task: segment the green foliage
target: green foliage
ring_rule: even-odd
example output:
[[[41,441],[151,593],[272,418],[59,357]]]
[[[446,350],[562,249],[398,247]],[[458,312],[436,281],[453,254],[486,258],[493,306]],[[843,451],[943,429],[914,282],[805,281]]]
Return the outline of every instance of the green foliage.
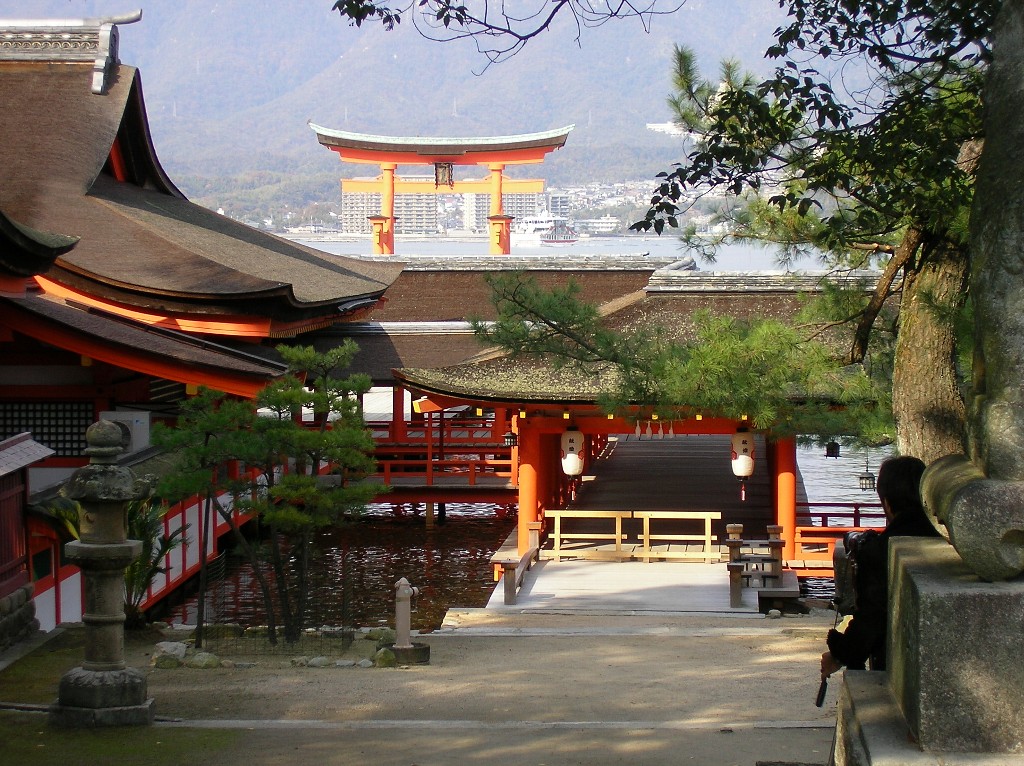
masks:
[[[899,412],[900,438],[919,451],[929,449],[920,436],[926,432],[940,455],[956,448],[955,424],[928,431],[927,412],[958,411],[956,366],[941,348],[963,305],[962,281],[968,270],[967,221],[972,201],[975,164],[982,131],[982,84],[990,55],[989,40],[1000,0],[977,2],[906,0],[860,0],[832,4],[811,0],[784,0],[790,23],[780,28],[767,55],[780,63],[771,77],[756,83],[727,63],[718,82],[702,79],[688,50],[677,49],[672,104],[679,123],[690,129],[693,140],[681,163],[665,173],[645,218],[632,228],[660,232],[675,225],[698,198],[714,190],[738,197],[717,216],[728,232],[711,239],[688,230],[685,240],[712,261],[716,247],[728,238],[749,238],[775,244],[785,265],[809,246],[821,251],[825,267],[841,270],[877,265],[883,269],[872,297],[859,311],[832,314],[828,321],[851,324],[849,361],[863,361],[885,302],[902,293],[908,323],[915,312],[928,309],[926,300],[915,295],[918,273],[946,282],[939,291],[959,296],[936,323],[928,323],[930,342],[901,348],[892,361],[897,368],[935,369],[926,386],[902,386],[891,394]],[[961,269],[943,266],[952,253]]]
[[[637,327],[613,330],[603,325],[596,308],[580,300],[577,285],[545,291],[531,279],[518,274],[490,278],[498,318],[493,324],[475,323],[477,335],[516,354],[546,354],[557,365],[574,365],[587,371],[612,366],[619,375],[604,377],[619,382],[604,404],[611,410],[637,405],[685,417],[696,412],[734,419],[748,418],[756,428],[784,434],[852,434],[874,443],[891,439],[884,375],[873,379],[864,367],[841,365],[833,349],[807,332],[775,320],[761,319],[745,321],[698,311],[682,339],[678,328]],[[850,311],[857,291],[827,293],[833,303],[846,302]]]
[[[141,605],[154,579],[167,571],[163,565],[166,555],[187,542],[185,526],[179,527],[168,535],[164,533],[163,520],[168,511],[167,506],[156,504],[148,500],[129,503],[127,538],[142,541],[142,553],[125,569],[125,600],[126,628],[140,627],[145,623]]]
[[[401,10],[394,10],[383,5],[379,5],[369,0],[339,0],[334,3],[333,9],[339,12],[343,17],[347,17],[354,26],[361,26],[366,20],[379,19],[385,29],[390,30],[401,21]]]
[[[701,79],[688,50],[676,48],[675,94],[670,101],[680,122],[695,133],[697,140],[677,168],[665,174],[645,219],[633,226],[642,230],[672,226],[694,191],[718,188],[738,195],[748,191],[767,195],[779,210],[795,209],[800,217],[818,208],[821,226],[803,234],[817,246],[833,252],[892,240],[909,222],[935,232],[953,229],[971,200],[972,171],[956,161],[964,143],[980,135],[981,88],[992,22],[1000,4],[997,0],[975,3],[872,0],[844,3],[786,0],[792,22],[776,31],[777,40],[766,55],[781,61],[773,76],[759,83],[737,75],[734,64],[727,64],[718,84]],[[834,76],[838,67],[861,87],[839,88],[845,79]]]
[[[310,347],[279,346],[277,350],[289,365],[290,374],[263,388],[254,402],[235,401],[217,392],[204,390],[187,402],[175,429],[160,429],[154,438],[161,446],[179,452],[179,470],[160,485],[165,496],[205,495],[214,500],[227,491],[235,496],[235,508],[259,515],[269,532],[264,561],[253,547],[250,560],[258,575],[267,567],[273,570],[277,593],[276,603],[267,607],[279,611],[288,641],[297,639],[303,626],[309,563],[308,552],[313,533],[359,514],[379,489],[355,482],[373,470],[373,439],[364,428],[358,397],[371,387],[367,376],[338,377],[338,371],[348,366],[358,347],[351,340],[323,354]],[[219,468],[232,461],[260,470],[233,477]],[[230,513],[217,506],[222,517],[230,521]],[[311,423],[302,422],[306,413],[312,416]]]
[[[32,511],[46,517],[58,526],[72,538],[76,540],[80,538],[79,525],[79,503],[62,495],[58,496],[50,500],[43,506],[33,506]]]

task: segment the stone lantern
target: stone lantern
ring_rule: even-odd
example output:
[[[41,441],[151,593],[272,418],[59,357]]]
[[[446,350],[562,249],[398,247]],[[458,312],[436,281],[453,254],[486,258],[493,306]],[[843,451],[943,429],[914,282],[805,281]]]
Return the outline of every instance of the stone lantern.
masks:
[[[146,677],[136,669],[126,667],[124,656],[124,570],[141,552],[142,542],[127,539],[127,508],[129,503],[147,497],[151,490],[148,482],[136,478],[131,470],[115,463],[122,450],[122,432],[119,424],[109,421],[100,421],[87,428],[86,435],[90,464],[76,471],[69,481],[67,495],[80,505],[80,539],[66,544],[65,551],[68,558],[82,569],[85,593],[84,625],[86,641],[84,662],[64,675],[60,683],[57,703],[50,710],[50,723],[68,727],[84,727],[151,724],[153,719],[153,699],[147,699]]]

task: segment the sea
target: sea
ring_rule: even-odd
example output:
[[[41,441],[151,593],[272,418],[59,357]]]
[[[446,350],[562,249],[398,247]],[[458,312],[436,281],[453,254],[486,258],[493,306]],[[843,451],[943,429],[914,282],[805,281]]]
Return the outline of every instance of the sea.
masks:
[[[511,255],[545,255],[549,256],[600,255],[605,256],[646,254],[659,259],[693,257],[699,269],[711,272],[751,272],[782,273],[821,270],[820,262],[810,255],[797,259],[786,267],[779,265],[776,248],[747,243],[722,245],[719,249],[714,262],[703,260],[675,234],[624,236],[595,236],[581,239],[572,244],[552,246],[513,247]],[[488,239],[481,237],[459,237],[455,238],[398,236],[395,243],[396,261],[405,256],[464,256],[488,254]],[[289,235],[294,241],[335,255],[368,256],[372,254],[372,241],[365,237],[324,236],[311,238]]]

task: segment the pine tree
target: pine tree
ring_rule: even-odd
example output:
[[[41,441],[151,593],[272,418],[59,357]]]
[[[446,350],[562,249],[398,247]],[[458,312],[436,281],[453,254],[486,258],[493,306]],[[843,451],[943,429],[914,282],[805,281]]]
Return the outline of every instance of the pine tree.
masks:
[[[233,528],[237,542],[248,559],[262,591],[272,643],[280,622],[287,642],[297,641],[303,630],[308,609],[311,544],[316,533],[358,516],[378,490],[356,481],[373,470],[373,440],[363,425],[359,396],[370,388],[367,376],[339,377],[338,371],[348,366],[358,347],[349,341],[323,354],[310,347],[277,347],[291,373],[267,386],[253,402],[235,400],[217,392],[203,390],[187,403],[176,427],[158,431],[157,443],[179,455],[180,467],[160,484],[160,492],[176,497],[201,494]],[[234,509],[257,516],[267,534],[264,549],[252,545],[234,524],[231,510],[218,498],[232,496]],[[230,463],[243,467],[237,472],[223,470]]]

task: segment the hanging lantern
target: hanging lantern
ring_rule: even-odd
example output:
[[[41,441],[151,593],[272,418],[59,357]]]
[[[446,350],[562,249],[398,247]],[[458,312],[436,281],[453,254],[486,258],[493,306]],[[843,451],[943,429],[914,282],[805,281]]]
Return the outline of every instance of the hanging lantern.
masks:
[[[583,458],[583,452],[585,445],[584,435],[579,430],[570,430],[563,433],[561,439],[561,459],[562,469],[565,475],[572,477],[581,475],[584,469]]]
[[[503,436],[503,442],[506,447],[514,447],[518,446],[518,438],[517,434],[511,431],[507,431]]]
[[[859,484],[861,491],[870,491],[874,490],[876,486],[876,482],[874,474],[870,472],[868,458],[866,455],[865,460],[865,469],[864,473],[860,474],[858,478]]]
[[[840,444],[834,440],[829,442],[825,446],[825,457],[837,459],[840,457]]]
[[[753,435],[745,429],[740,429],[732,436],[732,447],[731,456],[733,473],[740,481],[740,500],[745,502],[746,496],[745,480],[754,473],[754,444]]]
[[[754,472],[754,444],[753,435],[745,429],[740,429],[732,437],[732,469],[735,476],[741,479],[749,478]]]

